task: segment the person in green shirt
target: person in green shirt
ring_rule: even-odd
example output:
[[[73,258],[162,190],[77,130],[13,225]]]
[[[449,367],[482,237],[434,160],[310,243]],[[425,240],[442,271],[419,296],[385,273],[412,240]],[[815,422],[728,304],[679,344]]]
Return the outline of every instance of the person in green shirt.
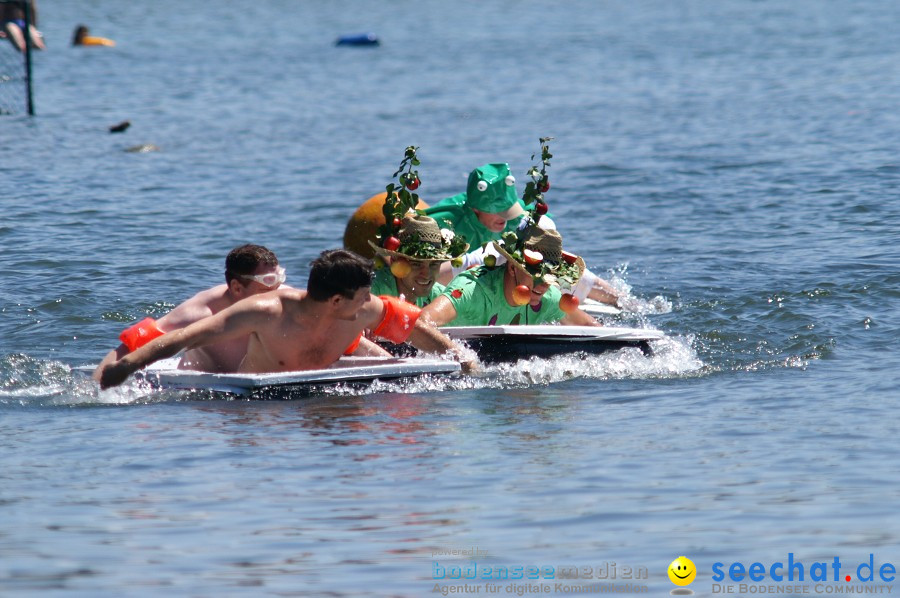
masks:
[[[449,226],[457,234],[463,235],[472,248],[476,249],[487,243],[500,239],[503,232],[515,230],[524,211],[523,205],[516,195],[515,179],[510,173],[508,163],[491,163],[477,168],[469,174],[466,192],[447,198],[424,210],[427,215],[435,219],[440,224]]]
[[[372,294],[399,297],[422,308],[442,293],[445,287],[436,280],[442,263],[455,259],[467,251],[470,246],[448,229],[441,229],[433,218],[411,212],[402,219],[397,236],[384,241],[388,247],[395,243],[397,248],[391,249],[368,242],[385,265],[376,271],[371,290]]]
[[[588,314],[577,307],[577,302],[570,293],[561,293],[559,285],[574,286],[585,269],[582,258],[562,252],[562,236],[555,230],[545,230],[533,225],[517,234],[512,233],[501,243],[494,243],[496,249],[507,260],[504,267],[483,265],[466,271],[456,276],[439,296],[423,309],[423,315],[437,326],[533,325],[559,322],[568,325],[597,326],[602,325]]]
[[[516,179],[510,174],[508,163],[490,163],[475,169],[469,174],[466,192],[445,199],[423,211],[439,222],[451,226],[456,233],[464,236],[474,250],[465,257],[461,267],[451,268],[449,264],[442,265],[437,279],[447,284],[457,275],[471,267],[482,264],[485,256],[493,252],[489,243],[499,240],[506,233],[515,231],[526,224],[522,218],[525,211],[523,201],[516,196]],[[617,305],[619,293],[605,280],[587,270],[578,293],[581,299],[588,297],[602,303]],[[545,214],[540,220],[541,228],[556,229],[556,224]]]

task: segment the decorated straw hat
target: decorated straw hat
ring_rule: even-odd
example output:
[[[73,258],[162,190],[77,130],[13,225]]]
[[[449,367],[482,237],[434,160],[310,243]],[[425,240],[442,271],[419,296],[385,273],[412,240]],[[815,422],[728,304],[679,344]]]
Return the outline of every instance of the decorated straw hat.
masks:
[[[546,230],[535,225],[532,225],[517,233],[506,233],[501,241],[494,243],[494,247],[511,263],[520,271],[536,279],[565,288],[573,287],[585,270],[585,264],[582,258],[563,251],[561,234],[556,230]]]
[[[449,261],[467,253],[469,246],[462,237],[458,237],[449,229],[441,229],[433,218],[416,213],[411,212],[403,218],[396,238],[399,242],[399,246],[394,250],[384,247],[380,247],[371,241],[367,242],[375,250],[376,254],[382,257],[403,258],[416,261]]]
[[[523,213],[523,209],[518,202],[515,187],[515,179],[510,173],[508,164],[502,163],[486,164],[472,171],[469,175],[466,196],[466,205],[486,213],[497,214],[508,220],[514,219]]]

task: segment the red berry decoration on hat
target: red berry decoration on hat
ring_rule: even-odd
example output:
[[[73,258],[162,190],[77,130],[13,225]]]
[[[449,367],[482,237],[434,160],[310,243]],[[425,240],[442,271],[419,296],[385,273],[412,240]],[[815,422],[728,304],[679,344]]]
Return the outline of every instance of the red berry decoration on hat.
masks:
[[[392,177],[398,179],[399,185],[392,182],[386,186],[387,196],[382,210],[385,218],[385,224],[379,227],[377,235],[380,240],[381,246],[391,251],[395,251],[400,247],[400,242],[397,236],[402,223],[402,216],[411,210],[416,210],[419,200],[418,194],[414,193],[421,183],[418,173],[414,168],[421,164],[417,156],[418,146],[408,146],[404,152],[404,157],[398,169],[394,173]]]
[[[531,299],[531,288],[523,284],[515,287],[512,292],[513,301],[519,306],[529,303]]]
[[[578,298],[573,295],[569,293],[563,293],[559,301],[559,307],[564,313],[568,314],[574,312],[578,308],[579,304]]]
[[[539,138],[541,145],[541,161],[540,168],[533,166],[525,173],[532,179],[526,185],[522,200],[528,208],[528,216],[533,224],[538,224],[541,216],[545,215],[548,211],[548,206],[543,196],[550,188],[550,182],[546,171],[552,157],[549,148],[549,141],[553,140],[552,136]],[[531,156],[534,161],[536,153]]]
[[[391,177],[397,180],[386,186],[386,196],[382,210],[385,221],[376,232],[377,243],[370,243],[379,255],[383,250],[404,255],[412,259],[431,260],[450,260],[455,264],[469,248],[464,236],[454,234],[452,230],[441,228],[440,224],[425,215],[424,210],[417,209],[419,197],[414,191],[421,183],[416,167],[420,165],[416,146],[408,146],[399,167]],[[411,263],[391,254],[391,271],[397,278],[404,278],[411,270]]]
[[[523,249],[523,257],[525,264],[535,266],[540,264],[543,260],[543,256],[540,252],[527,249]]]

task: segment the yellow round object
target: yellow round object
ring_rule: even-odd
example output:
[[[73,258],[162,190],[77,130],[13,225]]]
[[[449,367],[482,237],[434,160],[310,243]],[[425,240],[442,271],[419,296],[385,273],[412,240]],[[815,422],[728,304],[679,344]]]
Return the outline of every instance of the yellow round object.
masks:
[[[386,223],[382,212],[387,193],[383,192],[369,198],[353,214],[346,225],[343,242],[345,248],[362,256],[370,258],[374,257],[374,250],[368,245],[367,240],[377,244],[376,235],[378,228]],[[416,209],[427,209],[428,204],[420,199]]]
[[[670,579],[675,585],[682,586],[688,585],[695,579],[697,571],[696,567],[691,560],[684,556],[678,556],[669,566],[667,571]]]
[[[407,260],[403,259],[393,259],[390,269],[392,274],[397,278],[404,278],[410,274],[411,270],[411,265]]]
[[[512,296],[514,303],[518,306],[522,306],[530,303],[531,297],[531,289],[526,285],[517,285],[512,292]]]

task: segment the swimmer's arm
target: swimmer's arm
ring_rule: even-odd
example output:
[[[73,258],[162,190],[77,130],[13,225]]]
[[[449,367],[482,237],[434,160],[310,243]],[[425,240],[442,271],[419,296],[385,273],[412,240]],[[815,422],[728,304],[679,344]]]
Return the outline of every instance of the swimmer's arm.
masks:
[[[602,324],[589,314],[580,309],[576,309],[565,316],[561,321],[563,325],[586,326],[602,326]]]
[[[204,304],[188,300],[178,306],[156,321],[156,326],[165,333],[171,332],[188,326],[212,314],[211,310]],[[126,344],[121,344],[106,355],[92,374],[92,378],[99,382],[102,370],[108,365],[120,359],[130,352]]]
[[[101,388],[116,386],[124,382],[135,371],[162,359],[176,355],[180,351],[228,340],[251,334],[270,319],[272,313],[267,302],[252,299],[239,302],[213,316],[198,321],[186,327],[163,335],[101,369],[99,377]]]
[[[362,337],[356,350],[351,354],[355,356],[368,356],[389,357],[392,355],[380,346],[365,337]]]
[[[407,340],[411,344],[418,349],[427,352],[439,353],[452,352],[459,361],[464,372],[469,373],[476,369],[477,360],[439,330],[425,318],[423,313],[418,318]],[[365,303],[359,314],[360,320],[370,329],[376,328],[381,319],[384,308],[382,300],[375,296],[370,296],[370,300]]]
[[[588,294],[588,297],[596,301],[614,306],[616,306],[619,299],[619,295],[609,283],[602,279],[598,278]]]
[[[117,348],[112,350],[103,358],[98,366],[92,373],[92,377],[95,381],[100,382],[103,369],[110,364],[115,362],[129,353],[129,349],[124,344],[120,344]]]
[[[471,352],[467,352],[455,342],[420,316],[407,340],[416,348],[426,352],[439,353],[452,353],[459,362],[464,373],[472,373],[477,370],[477,359]]]
[[[466,254],[461,256],[462,264],[456,267],[452,267],[452,262],[448,261],[441,264],[437,277],[437,281],[446,286],[460,273],[471,268],[485,264],[485,257],[492,254],[498,263],[502,263],[506,260],[501,257],[492,244],[487,245],[473,250]]]
[[[440,295],[423,309],[420,319],[425,318],[426,321],[437,327],[443,326],[455,320],[457,316],[457,311],[449,299],[445,295]]]

